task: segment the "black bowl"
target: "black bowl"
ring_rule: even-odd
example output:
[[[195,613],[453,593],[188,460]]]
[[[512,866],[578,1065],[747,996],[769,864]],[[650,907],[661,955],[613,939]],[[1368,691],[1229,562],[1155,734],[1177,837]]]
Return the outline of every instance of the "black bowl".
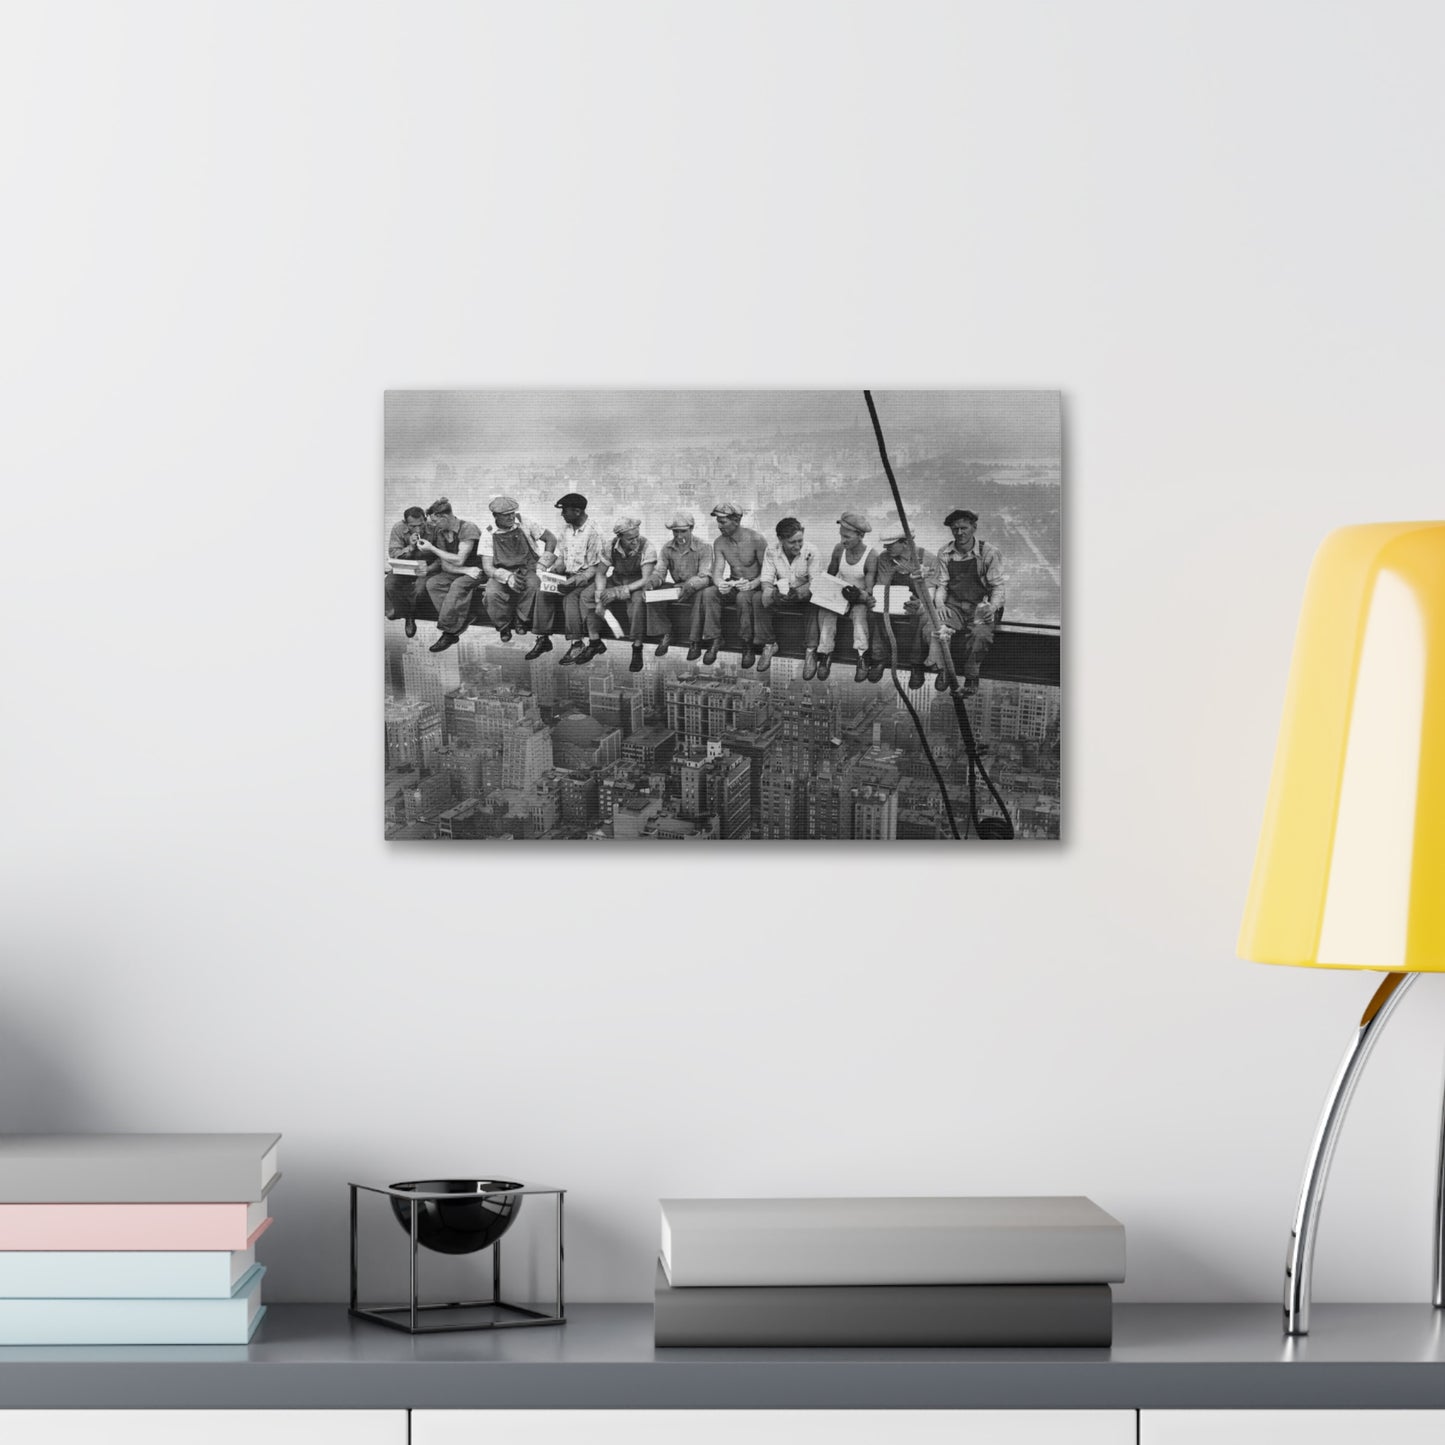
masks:
[[[512,1224],[523,1202],[520,1194],[502,1194],[487,1198],[482,1195],[524,1187],[514,1181],[436,1179],[395,1183],[389,1188],[424,1194],[447,1194],[447,1199],[420,1199],[415,1202],[418,1243],[431,1251],[452,1255],[467,1254],[486,1248],[500,1238]],[[397,1221],[409,1233],[412,1204],[408,1200],[392,1196],[390,1202]]]

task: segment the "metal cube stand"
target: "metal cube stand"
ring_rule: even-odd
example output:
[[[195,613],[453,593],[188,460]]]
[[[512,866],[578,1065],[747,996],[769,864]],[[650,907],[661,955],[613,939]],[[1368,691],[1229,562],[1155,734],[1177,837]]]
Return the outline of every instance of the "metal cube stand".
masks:
[[[418,1276],[418,1202],[428,1200],[456,1200],[457,1194],[429,1194],[350,1182],[348,1186],[350,1193],[350,1264],[349,1315],[411,1334],[417,1334],[530,1327],[565,1324],[564,1285],[564,1189],[550,1186],[527,1185],[468,1196],[479,1199],[525,1195],[555,1195],[555,1311],[539,1311],[506,1302],[501,1297],[500,1237],[487,1247],[492,1251],[492,1291],[490,1299],[456,1301],[435,1305],[420,1304]],[[358,1199],[361,1191],[409,1201],[410,1297],[406,1305],[365,1307],[359,1304],[359,1260]],[[459,1311],[489,1310],[505,1313],[505,1317],[462,1323],[454,1322]]]

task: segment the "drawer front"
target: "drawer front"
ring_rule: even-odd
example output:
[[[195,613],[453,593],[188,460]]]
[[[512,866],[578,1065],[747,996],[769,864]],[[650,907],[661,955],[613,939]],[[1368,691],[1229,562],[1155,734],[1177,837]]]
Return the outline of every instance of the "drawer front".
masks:
[[[1184,1411],[1145,1410],[1141,1412],[1140,1445],[1440,1445],[1445,1439],[1445,1411],[1420,1410]]]
[[[411,1445],[494,1445],[506,1439],[532,1445],[894,1445],[1095,1445],[1136,1445],[1136,1417],[1134,1411],[867,1411],[770,1410],[766,1411],[588,1410],[566,1411],[451,1411],[417,1410],[412,1413]]]
[[[407,1411],[281,1410],[47,1410],[0,1410],[0,1445],[261,1445],[406,1445],[408,1429]]]

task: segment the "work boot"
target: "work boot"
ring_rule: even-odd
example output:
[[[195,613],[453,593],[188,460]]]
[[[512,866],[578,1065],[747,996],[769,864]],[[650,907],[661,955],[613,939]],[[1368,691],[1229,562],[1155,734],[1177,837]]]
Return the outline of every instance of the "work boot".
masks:
[[[585,663],[606,652],[605,644],[599,639],[594,638],[589,641],[583,651],[576,660],[578,665]]]
[[[976,677],[967,677],[964,682],[963,692],[965,696],[969,696],[976,695],[979,690],[979,679]]]
[[[499,630],[498,637],[501,642],[505,643],[510,641],[513,635],[513,629],[509,627],[504,627]]]
[[[767,674],[770,670],[771,662],[778,649],[776,642],[768,642],[763,644],[757,666],[758,674]]]
[[[711,665],[715,663],[719,652],[720,642],[718,638],[707,639],[707,647],[702,659],[705,665]]]
[[[588,645],[585,639],[576,639],[571,644],[567,653],[558,660],[558,665],[573,665],[583,660],[583,655],[587,650]]]
[[[818,653],[817,658],[817,676],[819,680],[827,680],[830,675],[832,659],[830,653]]]
[[[871,684],[880,682],[886,669],[884,662],[879,659],[868,656],[867,679]]]
[[[520,637],[530,634],[532,629],[529,625],[521,622],[517,622],[512,629],[515,636]]]
[[[934,685],[936,692],[945,693],[950,690],[950,682],[948,674],[945,670],[940,668],[935,677]]]
[[[633,644],[631,660],[629,664],[629,672],[636,673],[643,671],[644,664],[643,659],[643,649],[641,644]]]
[[[915,690],[923,687],[926,680],[925,670],[923,664],[914,664],[910,670],[907,687]]]
[[[691,661],[697,660],[702,655],[703,647],[701,640],[693,640],[686,655],[686,660]]]
[[[740,668],[747,669],[753,666],[756,655],[754,645],[750,639],[742,644],[740,662]]]
[[[545,653],[553,650],[553,644],[549,635],[542,634],[524,656],[526,660],[535,660]]]
[[[406,618],[404,625],[405,634],[408,639],[416,637],[417,632],[417,625],[414,619]]]
[[[805,650],[805,657],[801,675],[803,680],[811,680],[816,676],[818,669],[818,661],[815,649],[810,647]]]
[[[660,658],[666,656],[669,650],[671,643],[671,639],[670,632],[664,632],[655,649],[655,656]]]
[[[859,654],[855,667],[854,683],[861,683],[867,680],[869,664],[869,655],[866,651]]]
[[[443,652],[459,642],[459,634],[452,633],[443,631],[435,642],[429,646],[429,651],[435,653]]]

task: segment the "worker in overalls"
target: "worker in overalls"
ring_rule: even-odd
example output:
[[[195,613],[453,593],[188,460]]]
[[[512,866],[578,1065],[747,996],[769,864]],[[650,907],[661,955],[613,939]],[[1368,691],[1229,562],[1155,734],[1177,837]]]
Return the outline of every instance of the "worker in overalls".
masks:
[[[938,553],[939,578],[933,600],[940,624],[931,640],[931,655],[939,670],[934,685],[942,693],[950,688],[944,651],[956,634],[963,637],[962,673],[965,694],[977,694],[982,666],[1005,606],[1005,583],[1000,551],[976,536],[978,514],[966,509],[955,509],[944,520],[953,537]]]
[[[538,523],[521,515],[518,501],[508,496],[499,496],[488,502],[493,519],[483,533],[482,544],[488,578],[483,598],[489,620],[498,630],[501,642],[509,641],[514,633],[527,634],[532,626],[539,585],[538,569],[550,567],[557,544],[556,536]]]
[[[596,611],[600,614],[609,604],[617,603],[625,606],[632,651],[629,672],[643,671],[643,648],[648,632],[648,610],[645,592],[659,559],[656,547],[640,533],[641,520],[631,517],[620,517],[613,524],[614,539],[608,550],[608,570],[597,594]]]

